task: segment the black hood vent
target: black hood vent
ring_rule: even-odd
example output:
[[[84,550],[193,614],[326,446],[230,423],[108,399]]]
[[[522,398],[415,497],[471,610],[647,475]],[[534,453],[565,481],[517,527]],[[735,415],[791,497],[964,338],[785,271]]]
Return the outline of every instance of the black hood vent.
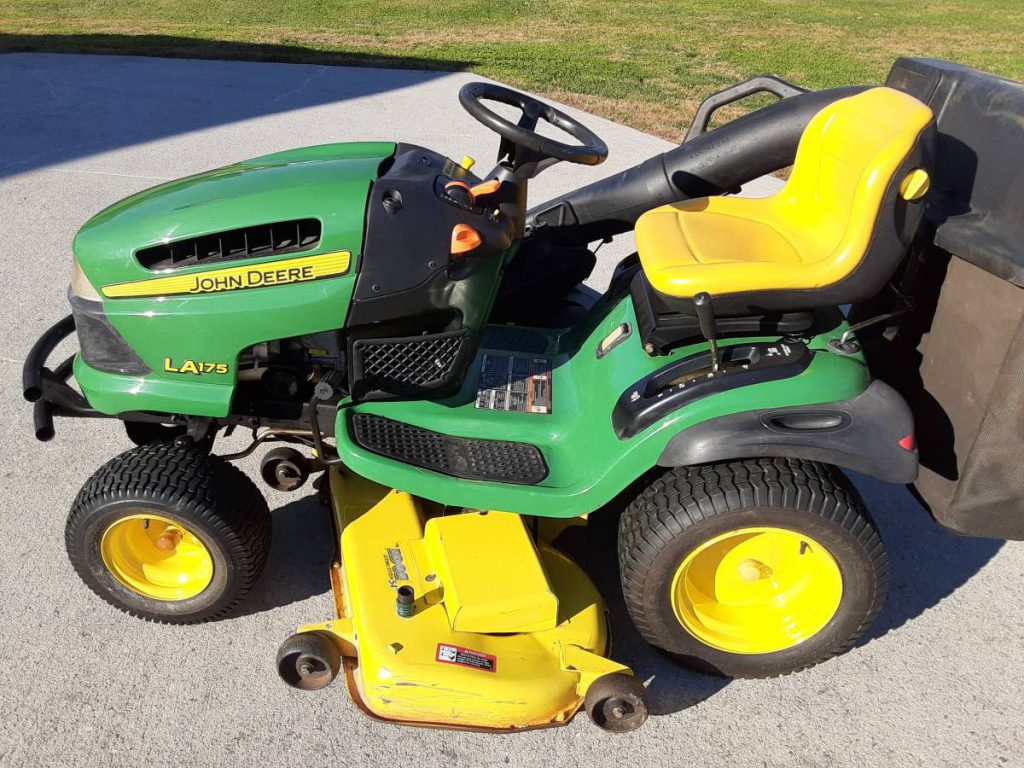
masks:
[[[139,250],[135,255],[142,267],[152,270],[161,270],[216,263],[226,261],[290,253],[312,249],[318,246],[321,238],[321,222],[316,219],[301,219],[236,229],[194,238],[185,239]]]

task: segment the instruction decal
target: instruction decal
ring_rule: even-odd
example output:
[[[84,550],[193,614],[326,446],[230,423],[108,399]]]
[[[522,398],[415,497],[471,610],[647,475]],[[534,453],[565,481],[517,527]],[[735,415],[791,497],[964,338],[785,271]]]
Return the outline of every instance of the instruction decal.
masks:
[[[552,398],[551,361],[547,358],[534,358],[489,353],[484,355],[481,363],[479,388],[476,399],[476,408],[535,414],[550,414],[552,410]]]
[[[479,652],[453,645],[438,643],[436,653],[435,660],[440,663],[450,664],[492,672],[496,672],[496,656]]]
[[[400,545],[396,543],[394,547],[385,547],[384,558],[385,567],[388,575],[388,585],[395,589],[400,581],[409,581],[409,574]]]

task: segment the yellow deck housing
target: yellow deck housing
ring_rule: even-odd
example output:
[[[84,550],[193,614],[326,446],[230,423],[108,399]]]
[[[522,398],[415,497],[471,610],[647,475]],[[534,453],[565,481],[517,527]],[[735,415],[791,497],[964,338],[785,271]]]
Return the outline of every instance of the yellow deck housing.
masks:
[[[426,523],[425,543],[429,559],[444,588],[444,604],[453,629],[466,632],[502,633],[511,632],[533,632],[553,629],[558,624],[558,600],[551,589],[532,542],[520,516],[501,512],[491,513],[481,512],[433,518]]]
[[[576,713],[590,684],[601,675],[630,670],[604,657],[609,647],[604,605],[596,589],[575,562],[543,542],[536,549],[520,517],[501,512],[471,512],[428,517],[425,503],[409,494],[379,486],[336,467],[330,473],[332,504],[342,557],[333,570],[338,619],[300,629],[330,632],[342,649],[351,692],[365,711],[384,720],[471,728],[518,729],[563,723]],[[396,610],[397,588],[408,585],[415,591],[414,613],[405,619]]]

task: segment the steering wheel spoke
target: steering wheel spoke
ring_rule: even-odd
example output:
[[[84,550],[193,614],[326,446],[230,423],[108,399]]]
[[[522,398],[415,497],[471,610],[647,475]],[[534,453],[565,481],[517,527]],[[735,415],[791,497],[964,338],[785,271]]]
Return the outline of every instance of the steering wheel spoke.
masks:
[[[532,100],[523,106],[522,114],[517,124],[521,128],[531,131],[534,131],[542,115],[543,107],[539,102]]]

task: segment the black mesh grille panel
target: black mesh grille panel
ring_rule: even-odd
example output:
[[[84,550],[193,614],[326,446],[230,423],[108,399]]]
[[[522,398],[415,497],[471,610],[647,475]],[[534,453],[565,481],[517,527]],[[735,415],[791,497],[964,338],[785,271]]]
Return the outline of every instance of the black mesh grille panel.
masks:
[[[462,478],[520,484],[537,484],[547,476],[547,468],[542,455],[535,446],[523,443],[462,438],[445,435],[372,414],[356,413],[352,419],[352,431],[355,442],[371,452],[439,473]]]
[[[423,336],[386,339],[361,339],[353,343],[355,379],[360,380],[360,387],[372,392],[382,392],[394,395],[409,395],[437,388],[450,382],[458,372],[461,353],[469,331],[462,330],[456,332]]]
[[[443,436],[438,433],[420,429],[397,421],[366,414],[357,414],[353,420],[356,441],[363,447],[380,454],[435,471],[445,472],[449,464]]]
[[[185,239],[140,250],[135,255],[142,267],[153,270],[159,270],[256,257],[291,253],[315,248],[321,240],[321,223],[315,219],[303,219],[255,226],[216,233],[202,237]]]

